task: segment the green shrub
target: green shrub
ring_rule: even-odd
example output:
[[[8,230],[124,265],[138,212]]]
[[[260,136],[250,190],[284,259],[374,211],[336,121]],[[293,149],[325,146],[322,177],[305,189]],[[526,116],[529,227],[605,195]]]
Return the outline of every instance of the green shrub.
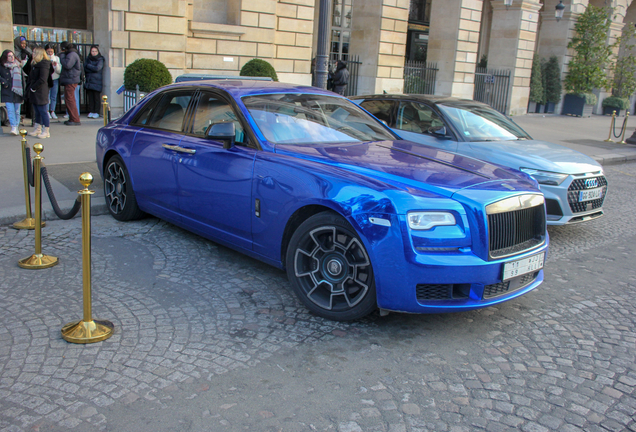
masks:
[[[164,64],[156,60],[150,59],[137,59],[126,67],[124,74],[124,85],[126,90],[135,90],[138,84],[140,92],[151,92],[158,88],[172,83],[172,77]]]
[[[538,104],[545,104],[545,98],[543,84],[541,61],[537,53],[534,56],[531,72],[529,100]]]
[[[610,107],[622,110],[628,109],[630,105],[629,99],[625,98],[622,98],[614,96],[611,96],[604,99],[602,103],[602,107]]]
[[[578,16],[574,27],[575,33],[567,47],[573,50],[574,54],[568,65],[568,71],[565,78],[564,86],[567,92],[576,94],[589,93],[593,90],[607,88],[607,69],[616,43],[608,45],[607,38],[610,29],[612,13],[606,8],[596,7],[590,4],[582,14]]]
[[[264,60],[258,59],[252,59],[245,64],[242,68],[240,72],[240,76],[267,77],[271,77],[275,81],[279,81],[275,70],[271,64]]]
[[[543,72],[543,76],[545,83],[544,89],[546,102],[557,103],[560,101],[562,92],[561,73],[558,60],[556,56],[552,56],[545,65]]]

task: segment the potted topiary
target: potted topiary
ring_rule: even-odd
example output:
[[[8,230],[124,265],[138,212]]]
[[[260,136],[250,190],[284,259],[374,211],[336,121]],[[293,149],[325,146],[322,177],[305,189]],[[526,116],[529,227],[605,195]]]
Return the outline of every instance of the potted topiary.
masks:
[[[148,93],[158,88],[172,83],[172,76],[163,63],[153,59],[142,59],[136,60],[127,66],[124,72],[124,110],[126,111],[136,104],[142,98]]]
[[[528,113],[536,113],[541,112],[539,107],[544,103],[544,92],[540,58],[537,53],[534,56],[531,73]]]
[[[606,71],[615,44],[608,45],[607,40],[611,22],[611,13],[605,8],[588,5],[584,13],[579,16],[574,27],[575,34],[568,45],[568,49],[573,49],[574,55],[568,65],[568,70],[565,80],[565,88],[567,92],[563,102],[562,115],[590,116],[593,108],[589,103],[598,99],[592,94],[593,90],[607,87],[607,76]]]
[[[602,103],[603,111],[603,115],[612,115],[613,111],[616,111],[616,115],[620,115],[621,110],[627,110],[630,105],[630,101],[626,98],[622,98],[615,96],[611,96],[604,99]]]
[[[164,64],[156,60],[143,58],[136,60],[127,66],[124,73],[124,87],[128,90],[135,90],[137,85],[139,86],[139,91],[146,93],[153,91],[158,88],[172,83],[172,77]]]
[[[545,99],[546,100],[545,113],[554,113],[555,105],[560,102],[562,92],[561,73],[557,56],[552,56],[546,63],[543,71]]]
[[[272,65],[266,61],[261,59],[252,59],[245,64],[241,69],[240,76],[265,77],[270,77],[273,81],[278,81],[277,75]]]

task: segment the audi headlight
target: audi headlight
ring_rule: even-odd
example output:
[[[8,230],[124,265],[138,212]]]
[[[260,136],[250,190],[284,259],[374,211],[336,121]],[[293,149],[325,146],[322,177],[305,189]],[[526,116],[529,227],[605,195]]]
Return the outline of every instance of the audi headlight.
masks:
[[[521,171],[531,176],[540,184],[557,186],[561,184],[569,176],[566,174],[562,174],[550,172],[527,168],[520,168]]]
[[[453,214],[446,212],[418,211],[420,212],[408,212],[407,217],[409,227],[414,230],[428,230],[436,226],[452,226],[457,223]]]

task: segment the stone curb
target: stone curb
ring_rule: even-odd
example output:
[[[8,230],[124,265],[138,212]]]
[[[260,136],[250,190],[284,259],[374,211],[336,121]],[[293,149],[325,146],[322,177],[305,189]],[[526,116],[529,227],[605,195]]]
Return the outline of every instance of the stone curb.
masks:
[[[0,226],[10,226],[15,222],[22,220],[25,216],[25,206],[20,207],[13,207],[6,209],[0,210]],[[109,214],[104,197],[95,197],[91,199],[91,215],[94,216]],[[42,218],[44,221],[51,220],[55,220],[59,219],[55,213],[50,203],[43,204],[42,211]],[[66,200],[57,203],[63,212],[69,212],[76,200]],[[80,210],[74,218],[81,217],[81,212]]]

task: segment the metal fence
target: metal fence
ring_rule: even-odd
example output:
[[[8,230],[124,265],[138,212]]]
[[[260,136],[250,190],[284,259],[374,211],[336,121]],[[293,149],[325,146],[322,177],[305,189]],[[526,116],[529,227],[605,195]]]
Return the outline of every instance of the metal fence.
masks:
[[[417,61],[406,61],[404,67],[404,94],[435,94],[436,78],[438,70],[436,63],[429,63]]]
[[[475,75],[474,100],[480,101],[489,105],[496,110],[505,115],[508,110],[508,97],[510,89],[511,70],[491,70],[477,67]]]
[[[124,112],[126,112],[130,109],[139,101],[146,96],[146,93],[140,92],[138,84],[136,86],[136,90],[123,90],[123,104]]]

